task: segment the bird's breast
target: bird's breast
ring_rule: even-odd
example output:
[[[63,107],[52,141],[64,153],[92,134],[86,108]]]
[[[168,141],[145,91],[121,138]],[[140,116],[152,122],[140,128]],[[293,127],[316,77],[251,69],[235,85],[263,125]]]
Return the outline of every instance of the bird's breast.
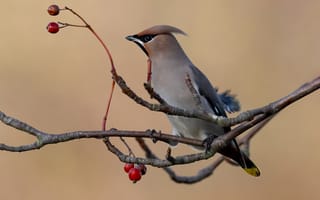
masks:
[[[186,82],[187,80],[187,76],[188,70],[171,69],[173,70],[167,69],[160,69],[158,70],[152,70],[151,84],[155,92],[160,95],[160,97],[164,99],[168,104],[182,109],[195,109],[195,100],[192,95],[190,88],[189,89]]]

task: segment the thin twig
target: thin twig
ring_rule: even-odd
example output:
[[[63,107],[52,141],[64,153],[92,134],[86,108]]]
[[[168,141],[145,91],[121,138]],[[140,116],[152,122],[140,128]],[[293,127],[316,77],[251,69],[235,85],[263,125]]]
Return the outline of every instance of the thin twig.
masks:
[[[129,153],[127,154],[130,156],[136,157],[135,156],[135,155],[131,148],[124,138],[123,137],[119,137],[122,142],[126,147],[127,148]]]

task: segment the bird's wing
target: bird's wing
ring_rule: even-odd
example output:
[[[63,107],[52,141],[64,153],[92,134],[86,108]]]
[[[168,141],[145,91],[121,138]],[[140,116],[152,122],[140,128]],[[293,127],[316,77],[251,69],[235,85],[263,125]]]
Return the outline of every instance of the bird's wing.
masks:
[[[224,106],[224,110],[228,112],[229,113],[237,112],[240,111],[240,107],[241,107],[239,102],[236,98],[235,95],[231,94],[229,90],[226,91],[218,94]]]
[[[207,78],[199,69],[194,66],[191,66],[192,74],[193,79],[198,89],[200,96],[206,100],[211,107],[214,112],[217,116],[222,116],[227,117],[224,104],[222,101],[221,97],[217,93],[217,89],[212,86],[210,82]],[[233,139],[230,144],[225,147],[219,151],[220,153],[237,161],[242,167],[246,167],[247,169],[247,165],[244,154],[241,152],[236,140],[234,139]],[[225,133],[231,130],[231,128],[229,127],[224,127],[224,129]],[[249,161],[252,163],[250,160]]]
[[[198,88],[198,90],[201,96],[204,97],[211,107],[217,116],[226,116],[226,113],[223,111],[226,111],[230,113],[240,111],[240,105],[239,101],[235,98],[235,95],[231,94],[229,90],[219,94],[217,92],[218,90],[212,86],[210,82],[204,74],[196,67],[192,65],[191,64],[191,68],[193,75],[194,73],[193,79],[195,82]]]
[[[207,101],[215,115],[227,117],[222,100],[220,98],[217,93],[217,90],[212,86],[210,82],[204,74],[196,67],[192,65],[190,67],[192,72],[191,76],[196,85],[197,86],[195,86],[199,93],[202,98]]]

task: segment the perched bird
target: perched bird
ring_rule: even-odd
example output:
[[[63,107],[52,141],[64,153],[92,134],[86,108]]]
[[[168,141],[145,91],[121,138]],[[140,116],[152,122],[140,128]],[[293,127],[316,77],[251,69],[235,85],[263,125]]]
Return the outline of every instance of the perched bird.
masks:
[[[226,112],[238,111],[240,108],[238,101],[231,95],[227,92],[219,95],[216,88],[213,87],[207,78],[190,60],[176,39],[174,34],[179,34],[186,35],[183,31],[175,27],[164,25],[157,25],[142,31],[134,35],[127,36],[126,39],[134,42],[141,48],[151,61],[151,85],[155,92],[170,105],[179,108],[188,110],[203,109],[209,113],[214,115],[227,117]],[[172,133],[177,136],[186,137],[203,140],[219,136],[228,132],[230,128],[221,127],[216,124],[206,121],[200,119],[190,118],[179,116],[167,115],[172,127]],[[235,161],[248,173],[254,176],[259,176],[260,172],[253,162],[241,151],[235,139],[225,147],[219,150],[219,153]],[[187,79],[192,84],[191,88],[187,83]],[[197,102],[195,96],[199,96]]]

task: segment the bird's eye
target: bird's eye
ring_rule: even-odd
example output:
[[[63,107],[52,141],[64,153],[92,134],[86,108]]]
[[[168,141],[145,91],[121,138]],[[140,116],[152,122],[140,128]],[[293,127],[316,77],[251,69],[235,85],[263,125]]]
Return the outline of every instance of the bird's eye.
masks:
[[[152,40],[155,35],[144,35],[140,37],[140,40],[145,43],[150,41],[151,40]]]

